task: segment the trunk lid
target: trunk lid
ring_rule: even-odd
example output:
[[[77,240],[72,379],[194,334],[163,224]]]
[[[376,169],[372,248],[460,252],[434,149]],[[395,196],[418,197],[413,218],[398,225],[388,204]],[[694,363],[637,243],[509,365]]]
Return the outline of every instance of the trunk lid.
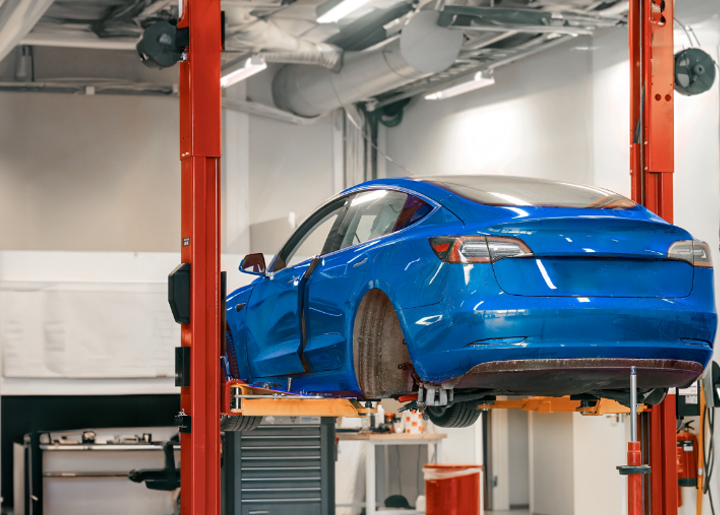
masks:
[[[534,253],[534,257],[501,259],[492,265],[500,288],[508,294],[526,296],[676,298],[689,296],[692,288],[694,270],[690,263],[665,259],[668,249],[673,242],[692,238],[687,232],[675,226],[660,221],[632,219],[612,215],[608,216],[582,216],[513,220],[494,225],[486,229],[492,235],[518,238],[524,241]]]

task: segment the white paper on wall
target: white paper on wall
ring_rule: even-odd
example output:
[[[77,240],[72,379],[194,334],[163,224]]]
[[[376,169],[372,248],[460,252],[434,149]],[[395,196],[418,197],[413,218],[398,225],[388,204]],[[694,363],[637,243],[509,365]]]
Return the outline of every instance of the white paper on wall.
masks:
[[[0,285],[0,340],[3,352],[3,376],[8,377],[39,378],[57,377],[76,378],[134,378],[167,377],[174,375],[174,348],[180,341],[180,326],[174,322],[167,301],[167,285],[160,282],[111,283],[107,282],[23,282],[3,281]]]

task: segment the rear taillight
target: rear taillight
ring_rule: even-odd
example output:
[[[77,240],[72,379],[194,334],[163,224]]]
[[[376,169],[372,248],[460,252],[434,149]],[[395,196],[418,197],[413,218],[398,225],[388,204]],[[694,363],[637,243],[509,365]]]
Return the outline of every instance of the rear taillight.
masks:
[[[712,263],[710,249],[707,243],[696,241],[684,240],[673,243],[669,248],[667,258],[674,260],[682,260],[687,262],[696,267],[712,268]]]
[[[487,236],[442,236],[429,239],[431,246],[438,257],[448,263],[470,264],[475,263],[487,263],[494,262],[502,258],[532,256],[532,252],[524,242],[516,238]]]

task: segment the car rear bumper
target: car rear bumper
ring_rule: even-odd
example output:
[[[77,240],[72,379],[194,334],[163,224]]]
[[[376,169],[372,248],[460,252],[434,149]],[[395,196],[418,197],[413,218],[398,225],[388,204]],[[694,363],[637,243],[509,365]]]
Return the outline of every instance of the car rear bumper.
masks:
[[[555,359],[515,360],[483,363],[474,367],[465,374],[448,382],[450,386],[460,389],[477,388],[495,390],[505,393],[520,395],[541,395],[556,396],[577,394],[592,391],[625,389],[629,388],[629,378],[631,366],[636,366],[638,388],[642,389],[680,387],[686,386],[698,378],[703,371],[703,365],[697,362],[666,359],[626,359],[583,358],[579,359]]]
[[[491,271],[482,267],[468,267],[465,274],[450,274],[443,301],[435,305],[399,310],[398,314],[416,372],[423,381],[435,383],[449,382],[491,363],[516,362],[564,362],[568,360],[642,360],[697,363],[701,370],[710,359],[717,326],[711,269],[696,271],[692,294],[681,299],[584,297],[526,297],[509,295],[500,290]],[[666,387],[670,376],[677,379],[671,386],[684,385],[686,376],[678,377],[665,366],[655,367],[658,373],[649,374],[645,383],[650,387]],[[559,377],[553,384],[565,384],[568,391],[582,391],[586,386],[576,387],[573,374],[565,374],[561,368],[555,370]],[[531,370],[517,369],[511,383],[521,382],[521,375],[539,375]],[[601,377],[607,370],[601,366],[595,368],[591,375]],[[623,372],[623,388],[627,388],[629,369]],[[592,387],[596,379],[587,381]],[[533,394],[542,395],[539,388]],[[532,380],[524,384],[532,386]]]

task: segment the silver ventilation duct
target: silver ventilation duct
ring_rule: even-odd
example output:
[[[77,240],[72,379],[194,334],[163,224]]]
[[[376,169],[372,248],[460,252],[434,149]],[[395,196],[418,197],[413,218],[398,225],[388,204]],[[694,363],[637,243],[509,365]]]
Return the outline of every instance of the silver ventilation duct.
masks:
[[[227,45],[230,50],[238,46],[244,50],[259,53],[267,62],[280,63],[289,63],[305,65],[316,65],[336,70],[340,68],[342,61],[342,50],[336,46],[325,43],[314,43],[295,36],[280,27],[273,22],[256,18],[247,13],[241,24],[228,27]]]
[[[354,103],[396,88],[421,78],[444,70],[451,66],[459,55],[463,39],[462,31],[438,27],[439,11],[422,11],[413,16],[403,30],[401,36],[378,48],[359,52],[345,52],[342,68],[338,73],[318,66],[288,65],[279,71],[272,82],[273,98],[278,107],[301,116],[314,117],[342,106]]]
[[[330,69],[337,71],[342,67],[343,51],[338,48],[325,45],[331,48],[314,51],[305,51],[301,52],[295,51],[264,51],[257,54],[269,63],[295,64],[308,65],[315,65]]]

